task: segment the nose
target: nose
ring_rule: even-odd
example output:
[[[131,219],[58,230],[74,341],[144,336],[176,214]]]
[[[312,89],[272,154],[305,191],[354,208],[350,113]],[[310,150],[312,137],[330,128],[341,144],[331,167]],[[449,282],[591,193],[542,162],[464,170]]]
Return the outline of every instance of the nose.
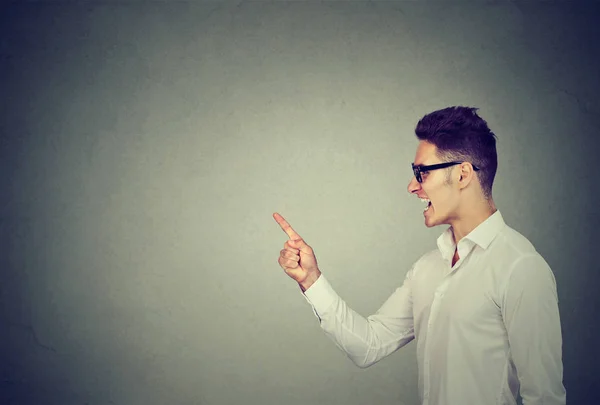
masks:
[[[407,188],[408,192],[412,194],[413,193],[415,193],[421,189],[421,186],[419,182],[417,181],[415,176],[413,176],[410,181]]]

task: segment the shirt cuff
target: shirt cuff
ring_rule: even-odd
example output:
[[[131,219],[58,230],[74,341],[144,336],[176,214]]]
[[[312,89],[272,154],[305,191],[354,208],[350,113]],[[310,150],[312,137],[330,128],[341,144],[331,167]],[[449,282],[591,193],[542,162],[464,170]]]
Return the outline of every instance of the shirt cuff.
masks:
[[[335,292],[330,284],[323,274],[320,274],[319,278],[302,294],[310,305],[311,305],[316,316],[321,320],[321,317],[325,312],[333,303],[338,298],[338,294]]]

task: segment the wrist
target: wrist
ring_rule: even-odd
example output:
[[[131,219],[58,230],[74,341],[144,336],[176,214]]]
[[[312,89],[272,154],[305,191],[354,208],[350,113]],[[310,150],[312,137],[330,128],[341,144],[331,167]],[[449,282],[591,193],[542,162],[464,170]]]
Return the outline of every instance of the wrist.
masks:
[[[317,280],[320,277],[321,273],[318,269],[317,271],[308,275],[306,279],[299,283],[298,283],[302,291],[303,292],[304,292],[314,284]]]

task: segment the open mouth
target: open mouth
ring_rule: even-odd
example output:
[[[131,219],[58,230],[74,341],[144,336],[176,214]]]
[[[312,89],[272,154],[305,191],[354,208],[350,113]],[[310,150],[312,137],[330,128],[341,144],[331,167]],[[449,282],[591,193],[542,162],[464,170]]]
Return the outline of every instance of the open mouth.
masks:
[[[428,199],[421,198],[420,200],[424,203],[425,203],[425,207],[423,211],[426,212],[431,206],[431,201]]]

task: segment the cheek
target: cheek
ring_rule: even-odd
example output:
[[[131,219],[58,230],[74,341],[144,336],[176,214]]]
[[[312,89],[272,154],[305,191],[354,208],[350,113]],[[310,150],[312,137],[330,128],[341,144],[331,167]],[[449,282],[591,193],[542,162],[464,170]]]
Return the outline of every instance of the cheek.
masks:
[[[457,206],[458,204],[459,199],[457,194],[452,192],[453,191],[448,191],[442,196],[441,197],[441,201],[445,208],[450,209],[450,210]]]
[[[457,200],[455,195],[451,190],[443,189],[436,190],[432,190],[431,193],[427,193],[432,203],[433,207],[439,210],[444,210],[451,207],[455,204]]]

